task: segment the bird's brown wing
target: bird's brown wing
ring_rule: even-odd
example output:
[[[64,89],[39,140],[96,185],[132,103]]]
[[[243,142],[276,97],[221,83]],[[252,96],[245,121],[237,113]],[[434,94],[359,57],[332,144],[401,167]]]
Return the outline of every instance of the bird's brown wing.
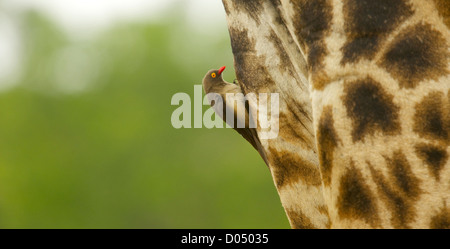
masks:
[[[236,109],[234,111],[234,123],[233,128],[252,145],[258,152],[263,159],[266,163],[268,166],[268,162],[264,151],[258,135],[257,130],[256,128],[250,128],[250,121],[249,123],[250,115],[249,104],[244,102],[246,112],[245,123],[245,128],[236,128],[238,127],[237,122],[238,119],[237,114],[238,113]],[[226,108],[224,105],[224,120],[226,120]]]
[[[223,82],[220,84],[216,84],[209,88],[206,88],[210,91],[207,93],[219,93],[218,95],[214,95],[214,102],[213,107],[218,115],[229,125],[234,129],[252,145],[259,153],[268,166],[267,158],[265,155],[264,151],[259,139],[256,128],[250,128],[249,121],[249,106],[245,103],[244,99],[236,98],[237,104],[235,107],[232,103],[227,103],[226,93],[240,94],[243,93],[241,85],[237,81],[238,85],[234,84]],[[240,111],[244,110],[241,108],[245,108],[246,117],[245,118],[245,124],[246,125],[242,126],[242,120],[238,120],[237,114],[239,113],[238,110]],[[228,123],[226,119],[227,108],[230,108],[229,113],[234,113],[233,123]],[[222,113],[218,112],[219,109],[222,109]],[[239,121],[241,126],[238,126]],[[242,128],[236,128],[238,127],[244,127]]]

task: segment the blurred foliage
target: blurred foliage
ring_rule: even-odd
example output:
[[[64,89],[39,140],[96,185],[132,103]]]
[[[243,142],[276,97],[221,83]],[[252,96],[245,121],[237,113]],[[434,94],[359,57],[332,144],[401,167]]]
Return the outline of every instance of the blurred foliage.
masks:
[[[183,18],[176,13],[170,19],[156,23],[120,23],[90,39],[71,39],[56,25],[39,13],[29,12],[19,18],[23,42],[24,56],[21,81],[13,88],[0,94],[0,199],[0,228],[288,228],[289,226],[268,170],[256,151],[232,129],[174,129],[170,122],[171,113],[178,107],[169,105],[172,95],[183,91],[193,97],[193,84],[200,84],[205,72],[212,68],[227,65],[224,76],[229,82],[234,79],[232,55],[226,26],[208,32],[196,32],[183,23]]]

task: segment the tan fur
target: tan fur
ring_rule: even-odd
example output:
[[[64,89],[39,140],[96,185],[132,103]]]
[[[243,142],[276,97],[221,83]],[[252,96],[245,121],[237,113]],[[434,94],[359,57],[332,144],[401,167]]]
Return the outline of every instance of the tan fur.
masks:
[[[292,227],[300,228],[450,228],[450,136],[450,32],[448,22],[449,5],[445,1],[407,0],[378,1],[358,0],[310,0],[250,1],[224,0],[237,74],[244,93],[275,92],[280,93],[280,135],[275,139],[260,141],[276,186]],[[319,173],[321,185],[316,184],[314,171]]]

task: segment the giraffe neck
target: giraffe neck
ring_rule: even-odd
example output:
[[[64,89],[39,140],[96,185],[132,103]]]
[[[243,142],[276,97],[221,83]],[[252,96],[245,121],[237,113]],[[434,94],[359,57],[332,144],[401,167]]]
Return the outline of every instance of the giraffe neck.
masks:
[[[269,163],[269,168],[292,227],[450,227],[450,221],[450,164],[450,83],[449,48],[450,4],[445,0],[313,0],[246,1],[224,0],[238,80],[243,83],[244,92],[280,92],[280,130],[278,138],[262,141]]]
[[[413,0],[409,1],[395,0],[372,1],[368,0],[322,0],[318,1],[298,1],[295,7],[299,22],[295,28],[297,36],[307,57],[314,123],[325,197],[333,227],[390,227],[397,228],[450,226],[450,210],[447,205],[450,201],[450,163],[448,159],[450,151],[450,83],[449,50],[450,38],[448,17],[442,16],[437,4],[443,4],[449,10],[450,4],[437,1]]]

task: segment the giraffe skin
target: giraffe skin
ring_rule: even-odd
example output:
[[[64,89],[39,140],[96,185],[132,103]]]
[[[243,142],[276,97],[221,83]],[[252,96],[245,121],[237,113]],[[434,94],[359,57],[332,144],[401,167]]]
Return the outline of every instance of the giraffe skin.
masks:
[[[292,228],[450,228],[450,2],[445,0],[268,0],[243,1],[239,0],[223,0],[227,18],[237,78],[244,93],[265,93],[275,92],[280,94],[279,134],[277,138],[260,141],[282,204]]]

